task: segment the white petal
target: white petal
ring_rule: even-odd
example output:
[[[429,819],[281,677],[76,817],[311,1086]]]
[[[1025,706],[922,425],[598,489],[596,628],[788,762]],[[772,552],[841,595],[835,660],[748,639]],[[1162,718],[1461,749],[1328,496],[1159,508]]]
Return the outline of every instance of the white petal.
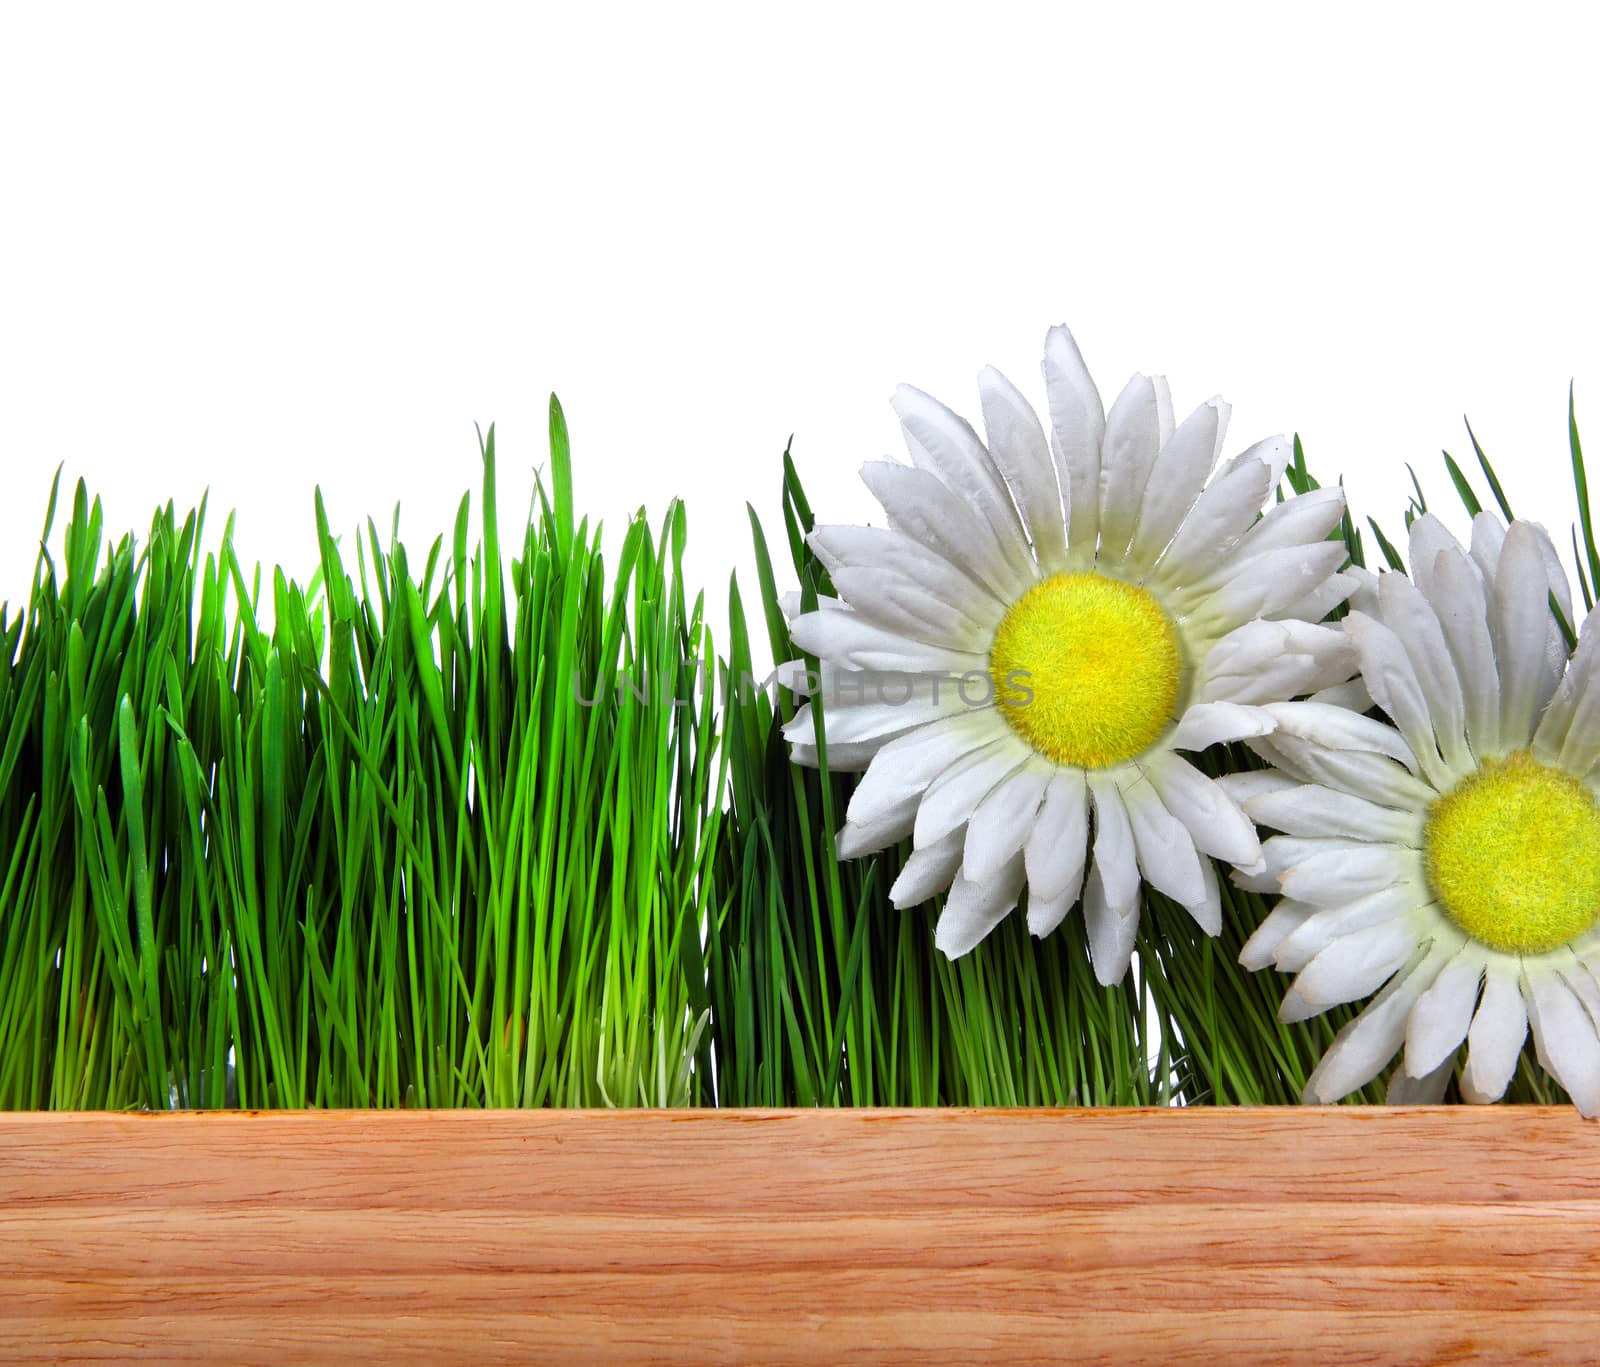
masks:
[[[830,675],[823,693],[827,738],[831,745],[886,740],[926,724],[974,710],[962,697],[956,681],[930,676],[847,670]],[[814,703],[803,704],[784,727],[784,737],[793,742],[814,743]]]
[[[1152,787],[1144,783],[1136,783],[1121,789],[1134,839],[1138,863],[1145,882],[1180,905],[1202,904],[1206,896],[1206,885],[1200,858],[1184,825],[1170,813]]]
[[[1033,830],[1035,816],[1052,774],[1050,767],[1038,762],[1026,762],[1022,767],[1000,782],[981,800],[968,823],[963,870],[965,876],[980,883],[996,878],[1012,857],[1023,850]]]
[[[1053,903],[1065,896],[1069,907],[1077,898],[1088,853],[1088,795],[1083,771],[1063,768],[1054,775],[1046,792],[1025,851],[1030,897]]]
[[[914,828],[914,839],[918,845],[930,843],[969,821],[984,797],[1004,779],[1019,770],[1028,759],[1024,748],[1009,738],[1001,738],[982,750],[974,751],[948,767],[929,785],[919,808]]]
[[[948,562],[969,574],[1005,605],[1015,600],[1034,580],[1034,574],[1019,571],[990,527],[931,472],[887,461],[873,461],[861,466],[861,477],[885,511],[890,527],[921,543]]]
[[[976,883],[963,874],[954,881],[938,920],[935,935],[935,946],[948,957],[954,959],[969,953],[1016,907],[1023,881],[1023,861],[1019,853],[994,878]]]
[[[1549,676],[1545,646],[1550,621],[1548,584],[1537,536],[1528,524],[1515,522],[1504,539],[1491,599],[1491,620],[1501,681],[1501,736],[1513,744],[1524,744],[1533,734],[1535,716],[1553,690],[1554,682]]]
[[[1146,760],[1145,767],[1165,806],[1187,830],[1199,851],[1237,865],[1250,865],[1259,857],[1261,848],[1252,823],[1221,787],[1181,757],[1170,753],[1159,753]]]
[[[1374,705],[1363,679],[1357,678],[1344,683],[1321,689],[1310,695],[1307,701],[1342,707],[1355,712],[1368,712]]]
[[[1387,843],[1416,844],[1420,838],[1421,820],[1417,813],[1403,813],[1322,785],[1307,785],[1263,794],[1251,800],[1244,809],[1255,822],[1293,836],[1334,836]]]
[[[855,823],[848,820],[836,835],[836,855],[842,859],[854,858],[887,848],[909,837],[912,832],[918,799],[914,796],[889,809],[870,823]]]
[[[1174,413],[1169,386],[1165,376],[1156,375],[1150,377],[1156,393],[1159,445],[1164,446],[1174,433]]]
[[[1076,888],[1071,894],[1060,893],[1051,898],[1040,897],[1030,884],[1028,891],[1027,923],[1030,933],[1036,937],[1042,938],[1050,934],[1062,923],[1077,901],[1078,895]]]
[[[1376,615],[1379,611],[1378,588],[1378,576],[1364,568],[1353,564],[1342,568],[1339,575],[1355,581],[1355,587],[1349,598],[1349,605],[1354,609],[1366,612],[1370,615]]]
[[[1323,542],[1310,546],[1292,546],[1269,551],[1240,564],[1236,575],[1209,597],[1206,608],[1206,617],[1235,626],[1252,618],[1278,612],[1299,599],[1337,571],[1347,554],[1342,542]]]
[[[1203,884],[1201,897],[1184,904],[1184,908],[1204,933],[1214,937],[1220,935],[1222,927],[1222,912],[1220,887],[1215,864],[1209,859],[1202,858],[1200,862]]]
[[[1424,588],[1436,612],[1456,666],[1465,699],[1468,737],[1475,752],[1482,758],[1497,753],[1500,746],[1500,682],[1494,647],[1488,624],[1488,606],[1479,572],[1460,550],[1447,548],[1438,554],[1433,569],[1431,591]]]
[[[1282,938],[1275,951],[1274,962],[1283,972],[1298,973],[1337,939],[1347,936],[1356,936],[1392,922],[1409,923],[1416,907],[1427,900],[1426,894],[1409,884],[1399,884],[1342,904],[1318,909],[1299,926]]]
[[[1224,476],[1252,461],[1259,461],[1269,472],[1268,491],[1278,486],[1293,456],[1293,445],[1289,439],[1280,434],[1262,439],[1224,464],[1221,472]]]
[[[1584,1116],[1593,1117],[1600,1113],[1600,1043],[1594,1020],[1570,987],[1552,970],[1525,968],[1522,987],[1530,1024],[1541,1059],[1548,1071],[1560,1082]],[[1511,552],[1511,537],[1507,536],[1505,555]]]
[[[1250,802],[1263,794],[1280,792],[1300,786],[1299,780],[1281,771],[1266,769],[1224,774],[1212,780],[1236,806],[1246,811]]]
[[[1380,1072],[1403,1043],[1408,1014],[1417,997],[1430,985],[1439,963],[1437,956],[1420,957],[1413,967],[1396,975],[1360,1016],[1343,1028],[1330,1046],[1307,1084],[1305,1101],[1332,1103],[1365,1085]]]
[[[1438,752],[1427,700],[1403,643],[1392,630],[1361,612],[1351,612],[1343,621],[1355,648],[1370,695],[1396,725],[1425,776],[1440,790],[1450,788],[1453,775]]]
[[[1309,904],[1288,899],[1281,899],[1251,935],[1241,950],[1238,962],[1248,970],[1259,971],[1274,962],[1279,944],[1296,930],[1319,909]]]
[[[1138,570],[1149,569],[1169,544],[1204,487],[1215,460],[1219,431],[1226,426],[1228,406],[1220,399],[1212,399],[1193,412],[1173,434],[1157,456],[1140,509],[1138,524],[1127,561]]]
[[[790,634],[797,649],[843,667],[862,670],[939,673],[957,676],[967,673],[987,675],[987,655],[921,642],[888,630],[847,609],[829,608],[802,614],[791,623]]]
[[[1443,1101],[1456,1060],[1452,1054],[1433,1071],[1420,1078],[1410,1078],[1405,1068],[1397,1068],[1392,1072],[1386,1088],[1385,1104],[1391,1106],[1409,1106],[1436,1105]]]
[[[1114,985],[1126,976],[1137,935],[1139,919],[1136,907],[1120,912],[1109,903],[1097,861],[1087,877],[1084,895],[1084,913],[1092,964],[1098,982],[1104,986]]]
[[[1421,810],[1437,797],[1437,792],[1386,756],[1356,751],[1331,750],[1285,732],[1281,726],[1272,735],[1246,742],[1270,763],[1306,781],[1323,784],[1399,810]]]
[[[1435,589],[1435,568],[1439,554],[1451,551],[1464,555],[1460,544],[1435,515],[1428,513],[1416,518],[1409,529],[1409,555],[1416,586],[1431,599]]]
[[[1451,1059],[1467,1035],[1476,1007],[1484,969],[1482,951],[1470,943],[1461,949],[1444,967],[1428,990],[1421,995],[1411,1013],[1407,1026],[1405,1071],[1415,1078],[1424,1078]]]
[[[1506,534],[1506,528],[1494,514],[1482,512],[1474,516],[1471,530],[1470,556],[1487,582],[1492,582],[1498,574],[1500,557]]]
[[[1345,569],[1329,576],[1303,595],[1271,614],[1271,618],[1277,620],[1298,620],[1311,623],[1321,623],[1340,605],[1352,598],[1360,581]]]
[[[1254,522],[1273,485],[1269,470],[1259,461],[1251,458],[1216,476],[1202,492],[1153,572],[1151,582],[1180,588],[1203,581]]]
[[[1070,513],[1069,550],[1092,562],[1097,538],[1101,453],[1106,425],[1103,404],[1069,329],[1056,325],[1047,334],[1043,366],[1051,424],[1051,445],[1064,502]]]
[[[1275,726],[1269,716],[1257,708],[1224,701],[1195,704],[1187,709],[1167,742],[1174,749],[1200,751],[1211,745],[1269,733]]]
[[[1345,507],[1344,491],[1336,486],[1308,491],[1272,506],[1240,541],[1234,555],[1241,561],[1273,550],[1319,543],[1325,540],[1342,519]]]
[[[1005,609],[964,574],[959,574],[933,553],[918,547],[920,564],[906,569],[859,565],[837,565],[829,571],[840,596],[862,619],[916,640],[986,655]],[[884,533],[910,546],[918,545],[897,533]]]
[[[910,796],[920,796],[940,773],[976,749],[989,746],[1010,731],[1008,725],[991,710],[987,712],[969,712],[920,728],[883,746],[851,798],[847,819],[861,825],[869,824]]]
[[[991,366],[979,373],[978,384],[989,451],[1010,489],[1034,547],[1036,558],[1048,573],[1058,572],[1066,566],[1066,533],[1063,502],[1047,438],[1035,412],[1014,385]]]
[[[1600,759],[1600,613],[1592,613],[1584,623],[1576,650],[1561,686],[1535,735],[1546,758],[1554,750],[1563,769],[1578,775],[1588,774]]]
[[[1517,1067],[1527,1030],[1527,1017],[1515,971],[1499,970],[1491,966],[1486,974],[1482,996],[1468,1033],[1468,1058],[1462,1073],[1462,1093],[1469,1101],[1481,1103],[1496,1101],[1503,1095]]]
[[[958,828],[932,844],[916,848],[907,859],[890,891],[891,905],[901,910],[919,905],[949,888],[961,865],[965,834],[963,829]]]
[[[1129,545],[1137,523],[1139,509],[1162,441],[1157,387],[1151,376],[1137,375],[1130,380],[1107,413],[1100,474],[1100,557],[1119,560]]]
[[[994,535],[1002,553],[1014,569],[1024,572],[1031,568],[1031,558],[1026,553],[1022,526],[1003,478],[991,455],[967,421],[927,393],[908,385],[898,386],[891,403],[901,422],[913,463],[936,474],[952,492],[971,506]]]
[[[927,586],[950,598],[955,606],[977,618],[988,619],[1008,606],[962,564],[950,561],[943,553],[909,533],[891,528],[842,524],[816,525],[806,539],[831,576],[844,567],[888,570]],[[919,473],[898,465],[889,467],[915,475]]]
[[[1359,845],[1344,849],[1338,841],[1329,841],[1327,851],[1302,860],[1282,876],[1281,885],[1285,895],[1327,906],[1335,906],[1389,887],[1405,878],[1409,870],[1395,847],[1384,845]],[[1268,841],[1264,851],[1273,843]]]
[[[1390,919],[1370,929],[1335,939],[1313,958],[1295,979],[1295,989],[1304,1000],[1315,1005],[1329,1006],[1361,999],[1375,991],[1406,963],[1417,948],[1415,935],[1403,919]]]
[[[1264,707],[1276,724],[1275,736],[1299,737],[1332,750],[1364,751],[1388,756],[1416,772],[1416,761],[1404,739],[1394,728],[1378,720],[1354,714],[1344,709],[1308,702],[1287,702],[1268,705]]]
[[[1443,758],[1457,772],[1465,771],[1474,764],[1467,742],[1464,693],[1453,659],[1434,608],[1409,579],[1397,573],[1379,576],[1379,601],[1383,623],[1403,645],[1426,701],[1426,709]]]
[[[856,744],[834,745],[828,747],[826,768],[833,773],[866,772],[881,746],[881,742],[872,741]],[[823,768],[820,750],[815,744],[796,742],[791,745],[790,759],[795,764],[816,769]]]
[[[1134,839],[1124,803],[1116,783],[1101,772],[1088,775],[1088,782],[1093,802],[1095,829],[1093,852],[1093,868],[1099,877],[1101,889],[1111,910],[1120,916],[1131,911],[1137,904],[1139,877]]]

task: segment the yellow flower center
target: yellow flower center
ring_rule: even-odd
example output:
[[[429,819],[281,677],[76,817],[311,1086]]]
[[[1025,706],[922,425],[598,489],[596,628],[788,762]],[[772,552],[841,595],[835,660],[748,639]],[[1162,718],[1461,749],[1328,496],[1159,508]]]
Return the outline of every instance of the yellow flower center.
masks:
[[[997,631],[990,654],[990,670],[1000,708],[1011,726],[1038,751],[1061,764],[1087,768],[1105,767],[1135,757],[1153,743],[1172,720],[1183,676],[1182,653],[1174,626],[1158,603],[1144,589],[1093,572],[1056,574],[1034,586],[1013,604]]]
[[[1424,831],[1426,875],[1436,896],[1460,928],[1489,947],[1509,953],[1541,954],[1565,945],[1600,919],[1600,810],[1591,791],[1576,777],[1537,762],[1525,749],[1498,761],[1489,761],[1431,806]]]

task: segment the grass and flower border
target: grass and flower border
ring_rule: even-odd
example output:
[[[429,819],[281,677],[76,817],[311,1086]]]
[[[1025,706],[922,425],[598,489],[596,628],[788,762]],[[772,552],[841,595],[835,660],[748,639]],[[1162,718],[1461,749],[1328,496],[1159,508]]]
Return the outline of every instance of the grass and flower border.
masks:
[[[754,615],[730,580],[726,645],[713,642],[702,595],[684,582],[685,508],[632,517],[609,564],[599,529],[577,515],[568,426],[552,397],[548,473],[515,537],[501,541],[493,428],[482,437],[481,537],[470,538],[471,498],[421,556],[370,520],[348,543],[334,536],[315,497],[320,559],[306,583],[238,561],[229,520],[215,549],[206,547],[206,509],[159,508],[145,540],[107,538],[101,506],[79,482],[52,555],[61,476],[53,487],[28,604],[0,615],[0,1109],[643,1106],[1100,1106],[1293,1102],[1351,1007],[1292,1025],[1278,1021],[1277,983],[1238,967],[1238,950],[1268,909],[1260,896],[1224,885],[1223,936],[1208,939],[1181,910],[1147,888],[1134,974],[1112,988],[1095,982],[1079,917],[1040,941],[1013,915],[972,954],[951,962],[931,948],[937,905],[896,913],[886,895],[905,850],[841,861],[833,846],[854,778],[793,766],[781,732],[795,699],[747,687],[761,631],[773,661],[793,658],[771,544],[752,508],[759,595]],[[782,456],[782,576],[810,607],[832,587],[804,541],[814,519],[791,451]],[[1586,610],[1600,575],[1582,448],[1569,395],[1571,459],[1578,505],[1571,543]],[[1528,1053],[1509,1099],[1560,1101]],[[1239,745],[1200,758],[1215,773],[1259,763]],[[1472,481],[1447,453],[1448,477],[1469,514],[1481,509]],[[1317,486],[1298,441],[1285,481],[1296,494]],[[1348,512],[1339,531],[1353,564],[1366,565],[1363,532]],[[1490,499],[1513,516],[1490,461],[1471,437]],[[1393,541],[1366,519],[1385,564],[1404,568]],[[1428,506],[1416,475],[1406,525]]]

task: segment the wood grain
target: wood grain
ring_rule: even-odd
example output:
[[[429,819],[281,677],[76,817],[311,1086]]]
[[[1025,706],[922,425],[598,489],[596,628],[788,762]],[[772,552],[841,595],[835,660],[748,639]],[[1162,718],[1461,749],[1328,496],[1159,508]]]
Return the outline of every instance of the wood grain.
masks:
[[[0,1362],[410,1363],[614,1362],[767,1363],[1048,1361],[1385,1363],[1593,1361],[1600,1356],[1600,1130],[1565,1109],[1456,1107],[1151,1111],[443,1112],[0,1116]]]

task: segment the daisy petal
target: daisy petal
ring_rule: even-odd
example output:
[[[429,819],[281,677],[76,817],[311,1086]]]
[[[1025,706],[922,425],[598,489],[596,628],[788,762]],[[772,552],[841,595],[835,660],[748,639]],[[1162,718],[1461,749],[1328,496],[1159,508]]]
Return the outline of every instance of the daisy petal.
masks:
[[[1043,366],[1051,424],[1051,444],[1064,503],[1070,514],[1069,547],[1073,554],[1092,562],[1098,530],[1101,453],[1106,425],[1103,403],[1069,329],[1058,325],[1047,333]]]
[[[998,877],[1002,868],[1026,846],[1033,829],[1036,813],[1052,776],[1051,768],[1041,763],[1028,762],[997,784],[978,804],[968,823],[963,868],[964,877],[982,883]]]
[[[1570,987],[1554,971],[1524,968],[1522,994],[1541,1062],[1566,1090],[1585,1117],[1600,1115],[1600,1041],[1593,1018]],[[1510,554],[1511,541],[1508,535],[1505,554]]]
[[[918,810],[914,828],[914,841],[919,845],[936,841],[953,829],[966,825],[983,799],[1003,780],[1020,769],[1027,759],[1020,746],[1001,739],[984,749],[972,752],[947,768],[929,785]]]
[[[1466,738],[1465,702],[1461,684],[1442,629],[1431,604],[1408,578],[1397,573],[1379,576],[1379,602],[1383,623],[1403,645],[1426,703],[1426,709],[1443,758],[1458,773],[1472,768],[1473,760]]]
[[[1194,411],[1159,451],[1145,491],[1128,562],[1139,571],[1148,570],[1165,550],[1202,491],[1215,460],[1219,435],[1226,425],[1229,405],[1216,397]]]
[[[1157,385],[1151,376],[1137,375],[1130,380],[1107,413],[1100,476],[1100,556],[1120,558],[1130,544],[1137,522],[1140,505],[1162,442]]]
[[[1423,588],[1433,605],[1456,666],[1465,701],[1467,733],[1474,751],[1480,756],[1494,754],[1500,747],[1501,688],[1493,641],[1488,627],[1488,606],[1482,581],[1476,568],[1458,548],[1442,549],[1434,565],[1431,590]]]
[[[1124,803],[1116,783],[1103,773],[1089,773],[1088,782],[1093,802],[1095,833],[1093,849],[1093,868],[1098,875],[1102,892],[1110,909],[1118,916],[1129,914],[1136,906],[1139,883],[1139,876],[1134,839]]]
[[[1011,734],[1008,726],[992,711],[979,713],[969,712],[917,729],[884,745],[852,795],[847,814],[849,821],[867,826],[911,795],[920,797],[937,776],[978,748],[987,747]]]
[[[976,883],[963,874],[955,879],[938,920],[935,933],[935,946],[952,960],[971,952],[1016,906],[1023,883],[1023,861],[1019,853],[994,878]]]
[[[1279,944],[1320,910],[1310,904],[1287,899],[1281,899],[1251,935],[1241,950],[1238,961],[1245,968],[1252,971],[1263,969],[1274,962]]]
[[[1233,864],[1245,866],[1252,864],[1260,855],[1261,847],[1252,822],[1216,783],[1179,756],[1169,753],[1151,756],[1145,765],[1164,805],[1187,830],[1198,850]]]
[[[1528,524],[1516,522],[1505,536],[1491,596],[1491,620],[1501,680],[1501,736],[1515,744],[1525,744],[1533,734],[1535,717],[1554,689],[1545,648],[1550,621],[1548,581],[1537,537]]]
[[[861,478],[885,511],[891,529],[902,532],[952,564],[961,566],[1002,604],[1009,604],[1033,582],[1033,575],[1017,569],[990,527],[931,472],[887,461],[873,461],[861,466]]]
[[[1066,567],[1066,533],[1063,502],[1047,438],[1032,407],[1010,381],[991,366],[979,373],[978,386],[989,450],[1013,495],[1041,566],[1050,574]]]
[[[1271,436],[1255,443],[1225,464],[1221,472],[1224,476],[1253,461],[1261,463],[1269,472],[1268,489],[1276,488],[1281,482],[1287,468],[1293,457],[1293,444],[1282,434]]]
[[[1497,970],[1492,965],[1486,973],[1482,995],[1468,1032],[1468,1057],[1461,1076],[1463,1097],[1472,1102],[1486,1103],[1498,1100],[1504,1093],[1515,1071],[1527,1032],[1528,1019],[1514,971]]]
[[[1109,903],[1098,863],[1089,871],[1084,894],[1084,914],[1092,964],[1097,981],[1103,986],[1111,986],[1122,980],[1127,974],[1137,933],[1139,917],[1134,909],[1121,913]]]
[[[1215,477],[1202,492],[1151,574],[1151,583],[1180,588],[1202,582],[1252,524],[1273,487],[1270,472],[1260,461],[1251,459]]]
[[[1421,1078],[1410,1077],[1405,1068],[1397,1068],[1392,1072],[1386,1089],[1385,1104],[1392,1106],[1408,1106],[1437,1105],[1443,1101],[1454,1066],[1455,1060],[1451,1054],[1435,1069]]]
[[[1330,1046],[1306,1085],[1306,1103],[1331,1103],[1366,1085],[1381,1071],[1403,1043],[1409,1011],[1418,997],[1431,983],[1440,963],[1436,957],[1417,955],[1411,968],[1400,971],[1356,1019],[1343,1028]]]
[[[1435,589],[1435,568],[1440,554],[1447,552],[1464,553],[1460,544],[1435,515],[1426,513],[1414,519],[1409,530],[1409,552],[1415,584],[1426,596],[1433,599]]]
[[[974,509],[987,525],[1014,567],[1022,571],[1022,527],[1005,481],[991,455],[968,422],[935,398],[910,385],[899,385],[890,403],[901,422],[913,463],[935,474],[952,492]]]
[[[912,832],[918,799],[914,797],[889,809],[870,823],[863,824],[847,821],[836,835],[836,852],[839,859],[850,859],[881,850],[908,838]]]
[[[1467,1035],[1478,1001],[1479,986],[1484,974],[1482,951],[1467,944],[1443,968],[1434,982],[1418,999],[1407,1023],[1405,1072],[1415,1079],[1426,1077],[1451,1059]]]
[[[986,655],[917,641],[868,621],[852,610],[832,608],[802,614],[791,623],[790,633],[795,646],[805,653],[851,669],[957,675],[988,672]]]
[[[1269,716],[1257,708],[1224,701],[1197,703],[1187,709],[1178,725],[1167,740],[1172,749],[1195,751],[1203,750],[1211,745],[1266,734],[1273,730],[1274,724]]]
[[[1025,849],[1027,877],[1031,897],[1053,902],[1065,897],[1069,906],[1077,899],[1088,851],[1088,796],[1083,770],[1062,769],[1052,778]]]
[[[897,909],[902,910],[922,904],[947,889],[959,871],[962,862],[965,834],[964,829],[958,828],[934,843],[916,848],[907,859],[890,890],[891,904]]]
[[[1299,995],[1309,1003],[1326,1007],[1363,998],[1375,991],[1406,963],[1417,947],[1415,934],[1403,920],[1388,920],[1366,931],[1335,939],[1314,957],[1296,977],[1294,986]]]
[[[1370,695],[1396,725],[1428,780],[1441,790],[1450,787],[1452,775],[1438,752],[1429,705],[1402,641],[1392,630],[1361,612],[1350,612],[1343,622],[1355,648]]]
[[[1134,840],[1139,867],[1147,883],[1180,905],[1202,904],[1206,896],[1206,885],[1201,862],[1187,829],[1166,808],[1152,787],[1145,784],[1135,784],[1121,790]]]
[[[1375,842],[1414,844],[1420,842],[1421,818],[1415,812],[1398,812],[1362,798],[1320,785],[1307,785],[1263,794],[1251,800],[1244,809],[1257,824],[1296,836],[1335,836]]]

